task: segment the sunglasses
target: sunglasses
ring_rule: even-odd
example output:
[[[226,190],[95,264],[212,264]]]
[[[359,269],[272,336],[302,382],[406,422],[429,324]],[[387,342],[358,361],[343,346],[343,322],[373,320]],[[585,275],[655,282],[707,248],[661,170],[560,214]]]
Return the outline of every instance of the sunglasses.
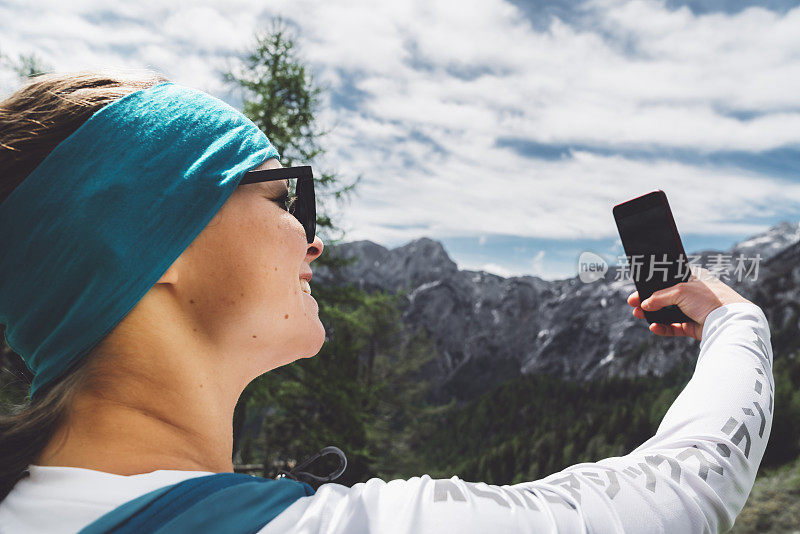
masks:
[[[296,217],[304,227],[308,244],[313,243],[315,238],[316,218],[314,186],[313,172],[310,166],[291,167],[246,171],[238,185],[278,180],[297,179],[295,190],[295,199],[288,211]]]

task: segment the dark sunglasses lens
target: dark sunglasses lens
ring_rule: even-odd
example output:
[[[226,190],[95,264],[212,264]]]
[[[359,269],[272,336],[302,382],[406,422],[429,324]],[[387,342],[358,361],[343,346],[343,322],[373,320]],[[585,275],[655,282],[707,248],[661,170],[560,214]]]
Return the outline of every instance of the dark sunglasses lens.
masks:
[[[315,200],[313,183],[313,179],[305,178],[297,180],[295,195],[297,195],[294,206],[294,215],[304,226],[306,233],[307,241],[310,245],[315,239],[316,214],[315,209]]]

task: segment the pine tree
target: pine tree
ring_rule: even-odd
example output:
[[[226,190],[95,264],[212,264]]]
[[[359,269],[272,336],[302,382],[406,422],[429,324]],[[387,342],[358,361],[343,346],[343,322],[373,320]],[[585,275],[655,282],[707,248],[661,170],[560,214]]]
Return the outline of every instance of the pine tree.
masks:
[[[273,370],[257,378],[245,390],[236,407],[234,429],[235,462],[240,463],[263,463],[263,476],[271,477],[330,444],[345,450],[349,466],[337,483],[352,484],[378,475],[387,477],[419,467],[408,458],[416,436],[412,429],[424,424],[426,411],[424,397],[427,387],[418,370],[436,354],[423,334],[406,331],[399,312],[402,296],[366,292],[357,288],[318,285],[313,288],[327,337],[319,353]],[[240,74],[224,73],[224,78],[247,91],[242,111],[263,131],[279,151],[283,166],[313,164],[324,152],[319,140],[328,133],[316,127],[317,106],[322,89],[314,84],[312,76],[297,54],[296,39],[282,19],[276,18],[269,33],[257,36],[254,50],[246,56]],[[315,172],[318,233],[328,245],[337,243],[330,237],[337,229],[324,204],[327,198],[340,199],[351,192],[360,180],[341,188],[339,178],[331,172]],[[314,262],[335,272],[348,263],[324,253]],[[320,468],[314,470],[322,474],[330,471]]]
[[[25,81],[30,77],[42,74],[53,72],[54,69],[46,63],[34,53],[28,54],[19,54],[17,59],[12,58],[1,51],[0,52],[0,68],[8,69],[16,73],[20,81]]]

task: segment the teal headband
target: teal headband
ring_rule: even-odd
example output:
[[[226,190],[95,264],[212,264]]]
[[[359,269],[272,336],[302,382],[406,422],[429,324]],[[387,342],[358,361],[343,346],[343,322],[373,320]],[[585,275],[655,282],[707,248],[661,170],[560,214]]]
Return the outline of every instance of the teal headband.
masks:
[[[52,151],[0,205],[0,324],[6,324],[6,341],[23,359],[34,376],[29,396],[66,373],[125,317],[210,221],[233,192],[245,172],[280,154],[255,124],[233,107],[203,92],[167,82],[129,94],[99,110]]]

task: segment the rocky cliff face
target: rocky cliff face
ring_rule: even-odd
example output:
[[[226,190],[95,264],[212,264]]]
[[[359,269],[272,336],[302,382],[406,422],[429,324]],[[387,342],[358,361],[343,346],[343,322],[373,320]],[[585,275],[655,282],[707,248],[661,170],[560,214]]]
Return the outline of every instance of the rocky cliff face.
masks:
[[[368,240],[345,243],[325,249],[331,254],[357,259],[335,279],[322,266],[315,270],[314,279],[317,283],[352,283],[369,290],[406,291],[403,318],[413,326],[425,328],[435,341],[439,356],[433,372],[438,393],[469,398],[504,380],[527,373],[548,373],[572,380],[590,380],[610,376],[662,375],[680,363],[695,361],[700,342],[687,338],[661,338],[650,333],[646,323],[633,317],[625,299],[636,287],[613,266],[603,278],[592,283],[583,283],[576,277],[550,282],[534,276],[504,278],[484,271],[459,270],[439,242],[422,237],[403,246],[389,250]],[[761,234],[749,238],[726,251],[699,251],[703,267],[714,254],[753,256],[761,254],[758,276],[738,283],[731,267],[727,283],[762,307],[778,335],[773,341],[775,354],[797,348],[800,280],[800,224],[783,222]]]

